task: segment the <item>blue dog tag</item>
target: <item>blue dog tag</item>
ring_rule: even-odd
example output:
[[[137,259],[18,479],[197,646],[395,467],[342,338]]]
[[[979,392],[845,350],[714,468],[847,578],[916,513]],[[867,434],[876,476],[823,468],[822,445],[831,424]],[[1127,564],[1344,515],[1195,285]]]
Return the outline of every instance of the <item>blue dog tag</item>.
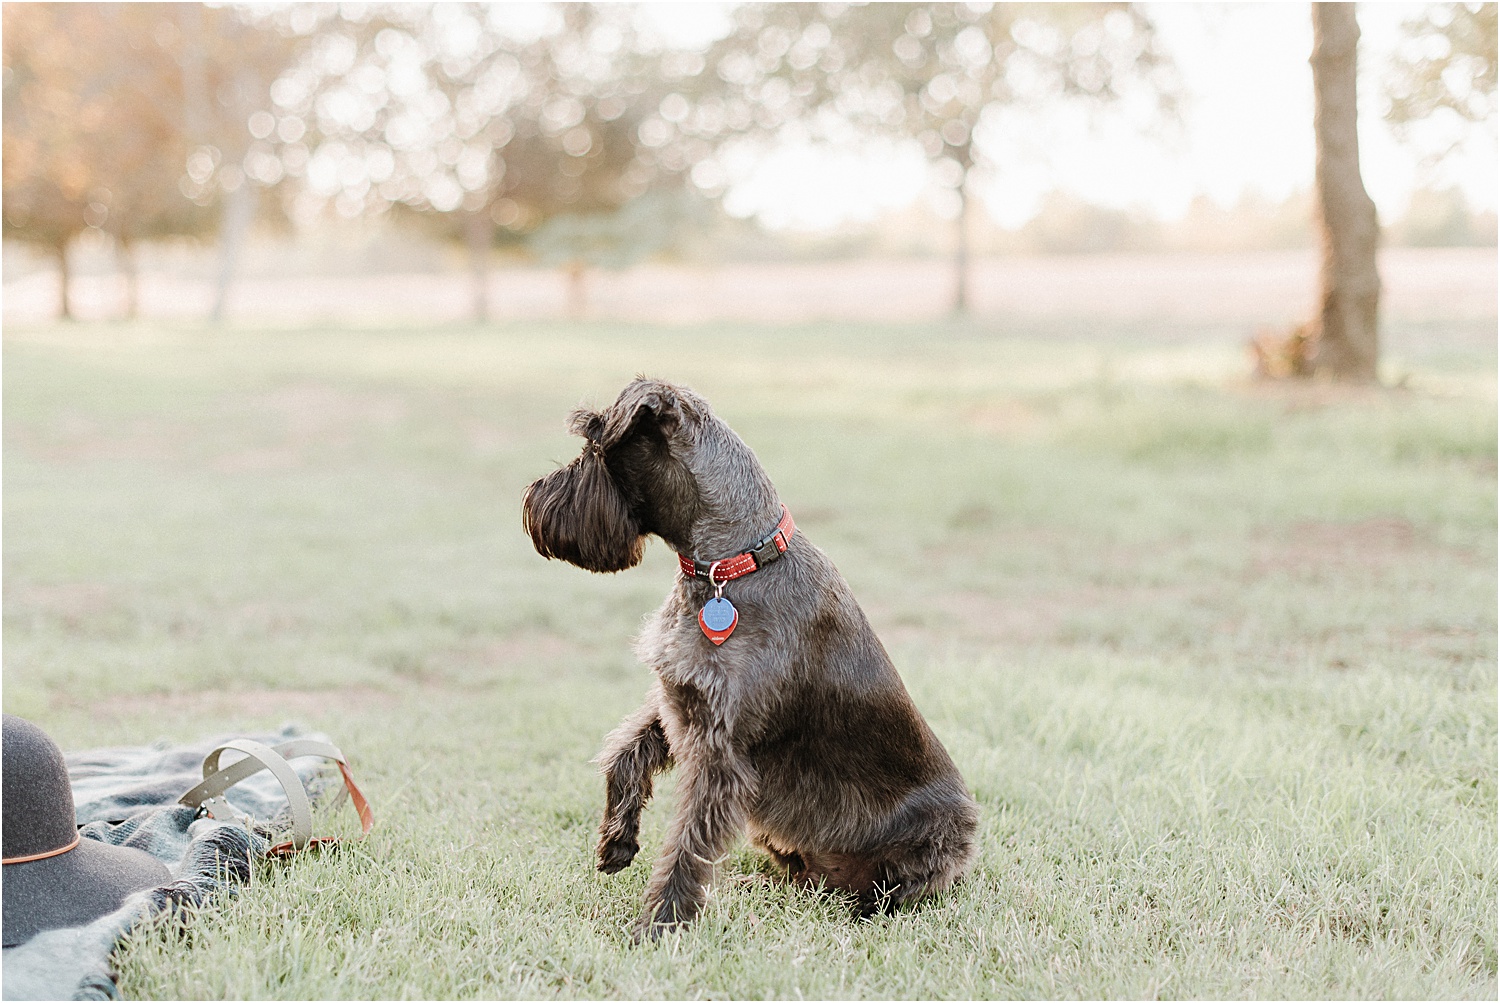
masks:
[[[700,627],[708,638],[716,645],[720,645],[731,635],[737,624],[738,614],[736,609],[730,601],[721,597],[715,597],[708,600],[699,615]]]
[[[721,597],[709,599],[702,611],[703,622],[710,630],[721,631],[730,629],[737,617],[737,611],[730,601]]]

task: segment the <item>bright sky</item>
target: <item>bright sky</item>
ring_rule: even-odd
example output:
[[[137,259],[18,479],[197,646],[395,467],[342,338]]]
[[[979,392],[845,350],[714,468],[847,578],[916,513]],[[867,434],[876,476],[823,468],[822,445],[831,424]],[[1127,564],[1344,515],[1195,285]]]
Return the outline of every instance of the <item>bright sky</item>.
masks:
[[[1252,189],[1276,199],[1311,186],[1313,173],[1311,29],[1307,3],[1228,4],[1146,4],[1180,70],[1190,99],[1181,136],[1170,147],[1143,136],[1125,121],[1107,119],[1091,129],[1083,116],[1063,114],[1002,129],[1008,149],[995,176],[979,187],[993,216],[1005,226],[1018,226],[1035,213],[1043,196],[1055,187],[1115,207],[1142,206],[1168,219],[1181,214],[1198,193],[1227,205]],[[917,151],[887,150],[864,157],[790,148],[754,164],[731,165],[732,188],[725,206],[740,215],[757,214],[768,226],[822,229],[939,196]],[[1386,222],[1402,215],[1414,188],[1427,184],[1459,184],[1475,208],[1497,207],[1497,140],[1493,121],[1440,168],[1422,167],[1419,154],[1398,143],[1380,115],[1382,83],[1401,23],[1424,5],[1360,3],[1361,153],[1365,184]],[[682,24],[683,8],[664,4],[656,16]]]

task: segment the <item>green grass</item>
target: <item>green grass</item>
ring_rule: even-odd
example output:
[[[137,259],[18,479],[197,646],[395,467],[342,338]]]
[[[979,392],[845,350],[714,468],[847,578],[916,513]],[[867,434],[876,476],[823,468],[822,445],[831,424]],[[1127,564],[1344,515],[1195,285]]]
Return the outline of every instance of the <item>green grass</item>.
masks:
[[[484,329],[324,331],[102,326],[8,331],[4,357],[5,709],[40,721],[67,748],[195,737],[299,721],[340,741],[377,810],[377,831],[361,846],[272,868],[235,899],[194,919],[185,938],[143,929],[118,956],[127,997],[1491,997],[1496,996],[1496,406],[1493,356],[1447,356],[1394,391],[1259,387],[1235,379],[1242,356],[1192,339],[1074,341],[1045,330],[1003,334],[963,327],[660,328],[532,325]],[[658,541],[638,570],[600,577],[537,557],[518,526],[522,486],[576,453],[562,419],[582,399],[604,402],[640,370],[693,385],[756,449],[807,535],[839,564],[982,805],[981,848],[971,879],[946,896],[899,916],[857,923],[835,902],[772,882],[743,846],[725,861],[708,911],[690,931],[639,949],[626,936],[673,801],[670,779],[647,814],[641,861],[617,877],[595,874],[591,854],[603,790],[588,758],[648,686],[627,641],[672,583],[673,558]]]

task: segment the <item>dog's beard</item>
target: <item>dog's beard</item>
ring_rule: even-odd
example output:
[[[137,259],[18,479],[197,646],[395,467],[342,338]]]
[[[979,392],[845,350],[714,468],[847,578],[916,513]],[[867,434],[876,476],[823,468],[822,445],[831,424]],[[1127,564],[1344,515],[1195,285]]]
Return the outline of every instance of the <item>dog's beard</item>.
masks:
[[[549,559],[556,558],[594,572],[617,572],[637,565],[643,556],[644,536],[621,491],[608,470],[599,451],[591,446],[572,463],[530,484],[523,498],[523,522],[538,552]]]

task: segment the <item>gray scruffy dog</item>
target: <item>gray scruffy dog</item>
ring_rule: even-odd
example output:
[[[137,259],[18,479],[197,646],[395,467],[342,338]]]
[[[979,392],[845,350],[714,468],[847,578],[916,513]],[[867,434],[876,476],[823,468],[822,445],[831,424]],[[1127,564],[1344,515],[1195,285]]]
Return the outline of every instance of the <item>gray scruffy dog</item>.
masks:
[[[636,652],[657,676],[643,706],[609,735],[599,759],[606,781],[606,805],[597,852],[599,869],[609,874],[627,867],[638,852],[639,815],[652,794],[653,774],[677,764],[679,805],[646,890],[646,908],[635,929],[637,938],[691,921],[703,906],[715,864],[743,831],[797,882],[847,891],[864,914],[891,908],[947,886],[965,870],[974,855],[977,808],[953,763],[912,702],[892,662],[830,559],[796,530],[753,451],[691,390],[639,377],[605,411],[575,410],[568,428],[588,441],[581,456],[526,488],[523,522],[539,553],[597,572],[617,572],[640,562],[646,535],[656,534],[680,555],[683,573],[636,643]]]

